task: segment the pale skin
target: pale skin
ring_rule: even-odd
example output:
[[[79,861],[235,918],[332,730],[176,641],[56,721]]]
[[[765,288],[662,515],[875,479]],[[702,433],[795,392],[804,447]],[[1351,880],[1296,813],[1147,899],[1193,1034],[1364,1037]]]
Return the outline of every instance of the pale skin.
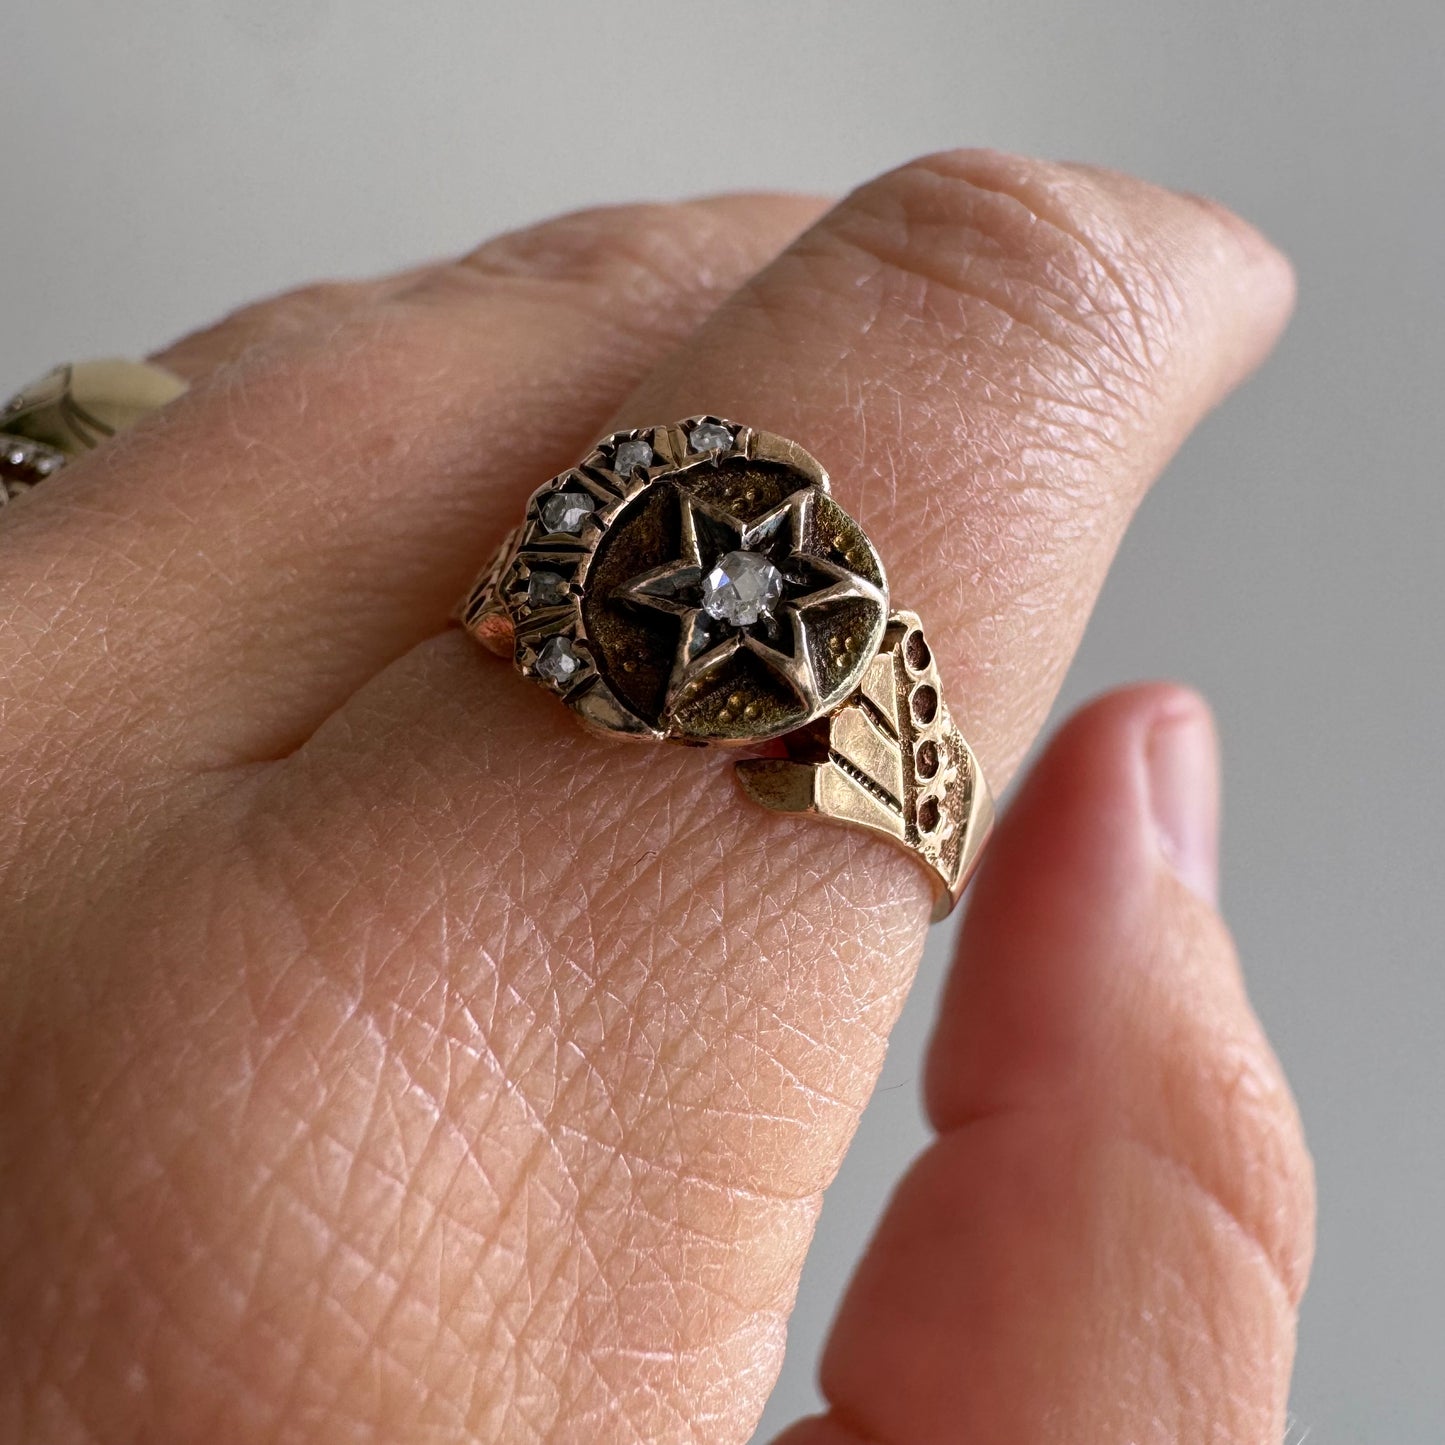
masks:
[[[607,430],[713,411],[796,439],[822,460],[887,562],[894,599],[922,613],[958,720],[1000,792],[1037,734],[1133,507],[1195,422],[1267,354],[1293,303],[1289,265],[1252,229],[1215,205],[1093,169],[966,151],[915,161],[839,203],[760,195],[582,213],[487,243],[463,260],[268,300],[161,354],[193,383],[187,396],[0,515],[0,1439],[33,1442],[746,1442],[777,1372],[803,1255],[919,958],[931,899],[923,870],[879,839],[752,809],[717,752],[632,746],[583,735],[566,710],[445,624],[448,612],[535,487]],[[1297,1309],[1312,1247],[1312,1177],[1290,1093],[1251,1009],[1214,895],[1218,772],[1207,708],[1184,688],[1158,683],[1110,695],[1068,723],[1016,788],[978,880],[927,1063],[926,1103],[938,1136],[901,1184],[836,1322],[820,1373],[826,1412],[789,1430],[787,1445],[1274,1442],[1282,1436]]]

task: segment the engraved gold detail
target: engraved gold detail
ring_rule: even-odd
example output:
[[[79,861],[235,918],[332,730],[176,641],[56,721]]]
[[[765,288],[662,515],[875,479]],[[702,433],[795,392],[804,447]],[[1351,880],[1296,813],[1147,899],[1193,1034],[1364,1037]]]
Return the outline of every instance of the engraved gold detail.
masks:
[[[975,758],[943,702],[941,680],[916,614],[891,609],[883,565],[865,531],[833,500],[827,472],[794,442],[710,415],[605,437],[582,461],[533,492],[523,523],[506,536],[456,614],[473,637],[559,696],[593,729],[639,740],[755,746],[777,738],[785,755],[744,759],[736,770],[746,795],[774,811],[811,814],[888,836],[925,864],[938,887],[937,919],[951,911],[974,867],[992,822],[992,804]]]
[[[742,788],[755,802],[777,811],[809,814],[877,832],[906,846],[928,866],[940,888],[934,919],[944,918],[957,902],[979,858],[992,823],[992,803],[975,757],[941,699],[940,681],[916,614],[897,610],[890,617],[882,648],[870,663],[856,694],[824,719],[816,731],[788,737],[789,757],[742,760],[735,765]]]

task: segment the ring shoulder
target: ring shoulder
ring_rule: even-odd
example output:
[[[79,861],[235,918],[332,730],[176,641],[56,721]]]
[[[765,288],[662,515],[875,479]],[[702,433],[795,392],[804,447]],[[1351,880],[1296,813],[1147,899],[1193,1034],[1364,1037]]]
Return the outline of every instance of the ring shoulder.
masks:
[[[502,597],[501,582],[519,549],[525,527],[520,524],[508,532],[454,613],[455,620],[472,636],[494,654],[510,659],[514,653],[515,625]]]
[[[879,833],[914,854],[930,871],[937,893],[934,921],[947,916],[959,900],[979,858],[993,821],[993,803],[976,758],[942,699],[939,674],[916,613],[893,611],[882,644],[854,694],[813,728],[787,737],[788,757],[741,760],[735,767],[743,789],[752,800],[775,811],[809,814]]]

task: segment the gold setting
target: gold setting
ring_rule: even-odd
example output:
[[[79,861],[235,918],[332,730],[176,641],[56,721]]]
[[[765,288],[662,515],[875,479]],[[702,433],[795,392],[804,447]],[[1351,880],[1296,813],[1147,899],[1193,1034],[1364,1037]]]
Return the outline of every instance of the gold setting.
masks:
[[[927,865],[940,885],[933,920],[945,918],[961,896],[992,826],[993,804],[976,759],[942,699],[940,679],[916,613],[892,612],[882,647],[872,659],[855,694],[812,729],[787,737],[788,757],[739,760],[735,768],[743,789],[755,802],[777,811],[810,814],[874,831],[905,846]]]
[[[457,612],[462,625],[484,645],[563,698],[590,729],[640,740],[747,747],[778,740],[783,756],[744,758],[736,768],[746,795],[774,811],[804,813],[885,835],[926,865],[938,888],[937,920],[952,911],[977,861],[992,822],[992,802],[975,758],[943,702],[941,680],[916,614],[891,610],[884,567],[865,531],[834,501],[827,472],[795,442],[707,414],[665,426],[615,433],[532,495],[522,524],[509,533]]]

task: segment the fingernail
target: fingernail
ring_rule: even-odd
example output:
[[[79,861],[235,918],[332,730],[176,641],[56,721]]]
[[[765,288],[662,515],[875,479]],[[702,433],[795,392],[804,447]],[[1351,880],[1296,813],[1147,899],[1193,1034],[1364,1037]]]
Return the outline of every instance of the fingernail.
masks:
[[[1158,846],[1163,858],[1181,880],[1212,904],[1218,900],[1219,770],[1217,745],[1211,714],[1202,699],[1181,692],[1177,701],[1165,707],[1153,722],[1144,744],[1149,797]]]

